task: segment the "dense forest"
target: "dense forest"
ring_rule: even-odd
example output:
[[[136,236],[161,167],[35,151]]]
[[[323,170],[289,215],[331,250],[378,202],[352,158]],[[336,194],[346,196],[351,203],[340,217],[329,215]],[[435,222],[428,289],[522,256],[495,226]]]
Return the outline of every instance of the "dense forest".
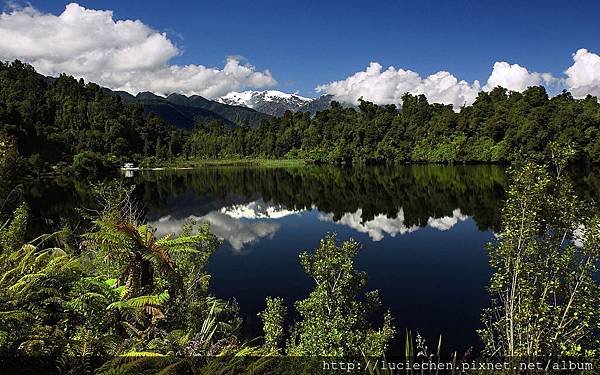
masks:
[[[489,92],[481,92],[472,106],[463,107],[456,113],[450,105],[430,104],[425,96],[405,94],[401,110],[393,105],[379,106],[361,99],[358,109],[345,107],[333,101],[330,109],[318,112],[313,119],[306,113],[285,113],[282,117],[263,123],[257,128],[242,127],[227,129],[219,123],[199,124],[186,144],[186,155],[203,158],[246,156],[274,158],[302,158],[319,162],[340,163],[425,162],[447,163],[456,162],[493,162],[510,163],[521,159],[548,160],[550,151],[547,146],[554,141],[564,144],[574,144],[579,153],[578,160],[594,163],[600,162],[600,105],[595,97],[576,100],[567,91],[550,99],[543,87],[531,87],[520,94],[499,87]]]
[[[125,160],[140,160],[147,155],[166,160],[180,153],[185,139],[184,131],[168,125],[155,116],[143,117],[142,105],[126,105],[117,95],[106,95],[98,85],[76,80],[72,77],[64,75],[55,80],[48,80],[36,73],[31,66],[16,61],[0,64],[0,134],[6,144],[12,144],[17,151],[10,163],[31,172],[64,170],[72,166],[83,173],[100,172],[104,169],[113,169]]]
[[[232,127],[221,121],[198,122],[191,132],[171,126],[156,115],[144,116],[143,105],[125,103],[118,95],[110,94],[97,85],[64,75],[51,80],[37,74],[31,66],[17,61],[0,64],[0,136],[8,148],[14,149],[12,164],[22,170],[31,172],[66,171],[77,174],[96,173],[113,168],[128,160],[143,166],[154,166],[200,159],[244,158],[301,159],[318,163],[354,164],[371,163],[510,163],[521,160],[550,160],[550,142],[573,146],[577,152],[576,159],[586,163],[600,163],[600,105],[594,96],[576,100],[567,91],[550,99],[543,87],[531,87],[521,93],[498,87],[489,92],[480,92],[474,104],[454,111],[452,106],[428,103],[426,96],[405,94],[401,108],[391,105],[379,106],[362,99],[357,107],[346,107],[334,101],[330,108],[315,114],[286,112],[282,117],[263,120],[257,128],[246,124]]]

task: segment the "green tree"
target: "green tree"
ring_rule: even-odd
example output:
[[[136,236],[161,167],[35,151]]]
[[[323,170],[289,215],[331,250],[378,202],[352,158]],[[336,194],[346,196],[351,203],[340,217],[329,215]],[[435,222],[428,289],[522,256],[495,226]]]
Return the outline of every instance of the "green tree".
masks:
[[[266,309],[259,314],[263,324],[264,338],[265,341],[264,346],[267,350],[277,352],[279,351],[284,340],[284,321],[286,309],[282,298],[274,298],[268,297],[266,300]]]
[[[107,172],[109,168],[104,158],[99,154],[95,152],[89,151],[85,151],[75,155],[73,159],[72,166],[73,172],[78,176],[99,176]]]
[[[295,304],[301,319],[293,333],[288,348],[288,353],[292,355],[327,356],[382,356],[389,340],[395,335],[390,312],[385,313],[383,326],[377,330],[372,326],[371,319],[380,305],[377,291],[365,292],[366,274],[354,269],[353,261],[361,246],[355,241],[346,241],[339,246],[334,235],[329,235],[323,239],[314,254],[304,253],[300,254],[300,261],[305,271],[316,283],[315,290],[311,292],[308,298]]]
[[[131,195],[132,190],[119,185],[99,185],[96,193],[104,208],[98,219],[94,221],[95,230],[84,235],[87,250],[92,256],[92,262],[95,273],[101,280],[112,280],[111,287],[118,290],[118,299],[110,301],[106,309],[114,312],[116,331],[122,336],[132,336],[129,349],[133,351],[148,351],[165,354],[170,351],[184,355],[215,354],[213,350],[225,350],[236,344],[235,335],[240,325],[236,306],[209,296],[208,277],[205,268],[209,257],[221,243],[210,231],[207,224],[197,229],[195,223],[187,223],[179,234],[172,233],[157,238],[154,229],[141,222],[142,215],[136,202]],[[163,332],[162,337],[155,337],[156,329]]]
[[[562,157],[557,164],[556,175],[551,176],[545,168],[528,162],[523,167],[511,170],[512,184],[508,191],[508,199],[502,213],[502,227],[496,243],[490,246],[490,263],[494,271],[489,289],[494,299],[491,307],[485,311],[482,318],[485,328],[479,332],[485,344],[484,354],[493,357],[518,357],[530,359],[542,355],[582,355],[591,357],[598,356],[600,320],[600,288],[594,277],[600,254],[600,219],[595,208],[588,205],[574,195],[571,184],[562,171],[565,163]],[[568,150],[560,153],[570,154]],[[553,146],[555,155],[558,150]]]
[[[0,174],[5,173],[6,171],[16,160],[17,153],[16,148],[13,142],[9,137],[4,134],[0,133]]]
[[[8,252],[16,250],[23,246],[25,243],[25,239],[29,214],[29,210],[27,204],[21,204],[13,213],[12,219],[0,225],[0,252]]]

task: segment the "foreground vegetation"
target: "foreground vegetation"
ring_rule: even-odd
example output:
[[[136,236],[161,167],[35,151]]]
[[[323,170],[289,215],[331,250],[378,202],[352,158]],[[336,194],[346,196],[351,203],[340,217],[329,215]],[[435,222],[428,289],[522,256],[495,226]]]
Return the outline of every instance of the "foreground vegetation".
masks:
[[[581,356],[588,358],[598,358],[600,345],[600,286],[597,279],[597,268],[600,258],[600,214],[597,205],[586,203],[574,196],[570,179],[565,177],[564,170],[571,150],[553,149],[557,157],[553,176],[541,166],[529,163],[512,172],[512,184],[508,192],[508,198],[502,213],[502,228],[496,244],[490,247],[490,264],[494,272],[491,279],[489,290],[493,297],[491,307],[485,310],[482,318],[485,328],[479,332],[485,344],[483,354],[489,357],[508,358],[531,361],[541,357]]]
[[[297,320],[290,324],[285,301],[276,296],[268,297],[262,314],[264,337],[250,338],[242,335],[244,325],[235,302],[222,300],[210,293],[210,278],[204,267],[220,243],[207,225],[189,222],[178,232],[157,239],[154,230],[146,225],[130,190],[119,185],[100,185],[94,190],[99,210],[81,210],[82,220],[91,226],[76,230],[66,225],[61,231],[32,239],[28,238],[29,211],[24,204],[3,219],[0,228],[0,352],[7,366],[21,362],[47,371],[116,373],[173,372],[253,369],[257,374],[285,370],[295,373],[305,366],[323,366],[309,359],[321,356],[361,358],[382,357],[389,348],[390,339],[399,333],[391,315],[382,311],[376,291],[365,291],[366,275],[354,269],[353,261],[361,246],[352,240],[340,243],[332,234],[324,238],[314,252],[302,253],[299,262],[316,285],[307,298],[294,304]],[[497,241],[490,248],[492,305],[482,314],[483,353],[473,353],[471,358],[533,360],[543,356],[574,356],[587,362],[597,358],[600,345],[599,287],[595,275],[600,253],[600,218],[596,207],[577,198],[564,171],[565,163],[557,163],[550,171],[531,162],[513,170]],[[428,350],[421,336],[406,334],[406,360],[423,361],[442,357],[439,350],[423,355]],[[450,359],[457,364],[466,358],[459,353]],[[556,148],[559,161],[569,157]]]
[[[27,241],[28,208],[22,204],[0,228],[0,353],[3,358],[32,358],[31,366],[42,366],[36,371],[49,371],[59,366],[63,372],[97,368],[100,373],[155,371],[157,366],[181,370],[191,365],[185,358],[202,356],[204,360],[193,365],[208,368],[215,365],[211,357],[241,355],[256,357],[276,355],[283,328],[273,328],[282,322],[270,301],[262,316],[265,321],[265,345],[251,344],[241,338],[241,322],[235,303],[221,300],[209,294],[209,276],[203,271],[210,256],[220,243],[207,226],[189,222],[177,233],[156,239],[154,230],[141,222],[142,216],[128,190],[118,185],[98,186],[96,194],[103,210],[91,214],[93,227],[77,236],[67,227],[58,232]],[[287,340],[289,353],[297,355],[342,355],[366,353],[381,357],[394,330],[388,313],[384,327],[375,331],[369,319],[378,306],[376,292],[362,293],[366,277],[352,268],[352,260],[360,246],[350,241],[339,247],[334,237],[327,237],[314,255],[304,254],[301,259],[305,270],[323,285],[333,285],[333,289],[317,287],[307,300],[296,303],[302,318],[293,339]],[[149,363],[141,360],[167,356],[170,360]],[[332,322],[338,330],[322,329]]]

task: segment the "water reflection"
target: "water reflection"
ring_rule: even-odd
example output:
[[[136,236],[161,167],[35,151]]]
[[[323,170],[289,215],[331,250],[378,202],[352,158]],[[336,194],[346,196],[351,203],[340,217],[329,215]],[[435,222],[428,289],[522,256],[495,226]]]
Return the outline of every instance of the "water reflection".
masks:
[[[409,225],[405,224],[404,208],[400,208],[396,214],[392,216],[381,213],[370,219],[364,219],[362,207],[353,212],[344,213],[336,219],[336,213],[324,213],[314,204],[308,209],[289,209],[282,205],[258,199],[247,203],[242,203],[225,206],[214,210],[204,215],[190,215],[179,217],[174,217],[170,214],[149,222],[149,225],[156,229],[159,236],[179,232],[186,221],[193,220],[200,223],[206,222],[210,223],[213,233],[230,244],[232,249],[236,252],[240,252],[246,244],[254,243],[262,238],[272,238],[279,228],[278,220],[291,215],[300,215],[310,211],[317,212],[319,221],[330,222],[348,227],[359,233],[366,233],[374,241],[379,241],[383,239],[385,234],[393,237],[417,231],[421,227],[415,224]],[[448,230],[460,221],[470,218],[462,213],[460,208],[455,208],[450,216],[434,217],[429,217],[424,224],[441,231]],[[180,211],[175,207],[171,206],[172,212]]]
[[[231,168],[209,168],[193,171],[140,173],[135,178],[139,195],[148,206],[150,214],[172,215],[172,210],[187,211],[187,215],[203,216],[211,211],[220,210],[232,217],[252,219],[257,218],[267,218],[272,219],[316,208],[332,221],[351,220],[347,215],[360,216],[360,223],[395,220],[397,226],[401,223],[407,228],[426,225],[430,219],[449,217],[451,222],[460,219],[461,215],[472,217],[483,231],[497,226],[499,212],[504,195],[506,176],[503,168],[496,166],[427,166],[342,168],[309,166],[305,168],[291,169]],[[460,214],[454,212],[458,207]],[[440,222],[439,226],[448,225]]]
[[[158,236],[179,232],[183,224],[190,219],[200,223],[209,222],[211,226],[211,230],[215,235],[229,243],[234,251],[240,252],[245,244],[254,242],[258,239],[266,237],[271,238],[280,227],[278,223],[272,221],[256,220],[246,220],[232,217],[220,211],[213,211],[203,216],[196,216],[192,215],[179,219],[169,216],[160,217],[157,221],[150,221],[149,225],[157,229]]]
[[[428,218],[427,225],[433,228],[443,231],[451,229],[455,225],[460,221],[464,221],[469,218],[469,216],[462,214],[461,210],[462,209],[458,208],[452,211],[452,216],[446,216],[438,218],[434,218],[432,217]]]
[[[220,238],[228,242],[233,250],[239,253],[246,244],[253,243],[262,238],[272,238],[280,226],[275,220],[291,215],[298,215],[307,210],[290,210],[281,205],[265,202],[261,198],[247,203],[224,206],[201,216],[197,215],[191,215],[176,217],[169,215],[163,216],[155,220],[149,221],[149,225],[156,229],[159,236],[179,232],[186,221],[193,220],[199,223],[210,222],[212,232]],[[178,211],[176,207],[172,207],[174,212]]]
[[[369,221],[362,218],[363,211],[359,208],[356,212],[343,214],[341,218],[335,221],[333,213],[319,215],[319,220],[324,221],[328,221],[347,226],[361,233],[367,233],[373,241],[379,241],[384,238],[384,233],[394,237],[398,234],[405,234],[414,232],[421,227],[415,224],[409,226],[405,224],[405,215],[402,207],[393,218],[383,214],[379,214]],[[460,208],[457,208],[452,211],[452,216],[445,216],[437,218],[431,217],[427,219],[426,225],[439,230],[444,231],[451,228],[460,221],[467,220],[469,216],[462,214]]]
[[[190,215],[180,218],[176,218],[170,215],[164,216],[149,222],[149,225],[156,229],[159,236],[179,232],[186,221],[193,220],[200,223],[206,222],[210,223],[212,231],[219,237],[229,243],[234,251],[240,252],[245,245],[253,243],[262,238],[272,238],[281,225],[277,221],[290,215],[300,215],[309,211],[314,211],[318,213],[318,220],[346,226],[360,233],[367,233],[373,241],[379,241],[383,239],[385,234],[394,237],[398,234],[405,234],[413,232],[419,229],[419,225],[406,226],[404,211],[401,207],[394,217],[389,217],[385,214],[375,215],[373,219],[363,220],[363,210],[359,209],[352,213],[345,213],[336,221],[334,213],[322,213],[314,205],[309,209],[290,210],[280,205],[266,202],[260,199],[244,204],[238,204],[226,206],[202,216]],[[470,217],[461,213],[461,208],[452,210],[452,216],[445,216],[437,218],[431,217],[427,219],[426,225],[441,231],[448,230],[460,221],[466,220]]]
[[[306,210],[303,209],[298,210],[294,209],[290,210],[279,204],[267,203],[260,199],[244,204],[239,204],[221,208],[220,212],[230,217],[238,219],[255,219],[262,218],[277,219],[294,214],[298,214]]]
[[[373,241],[380,241],[385,236],[382,234],[386,233],[394,238],[397,234],[403,234],[413,232],[420,227],[416,225],[406,226],[404,212],[402,207],[394,217],[389,217],[385,214],[379,214],[370,220],[363,220],[363,209],[359,209],[352,213],[345,213],[337,221],[333,213],[319,215],[319,220],[332,222],[349,227],[360,233],[367,233]]]
[[[212,256],[208,266],[212,292],[222,298],[236,298],[252,336],[261,335],[257,312],[263,309],[265,296],[282,296],[290,308],[293,301],[304,298],[314,285],[304,273],[298,261],[299,251],[314,249],[326,232],[337,232],[340,239],[355,237],[364,247],[357,260],[357,268],[367,273],[369,288],[379,289],[383,304],[391,310],[400,333],[405,329],[418,330],[426,337],[433,338],[443,332],[446,347],[462,350],[479,341],[474,331],[480,327],[480,311],[490,300],[485,290],[490,274],[485,246],[499,229],[499,216],[505,195],[507,180],[505,170],[497,166],[418,166],[345,168],[309,166],[302,168],[283,169],[261,168],[208,168],[191,171],[162,171],[137,173],[126,181],[136,184],[135,194],[146,207],[148,223],[157,229],[159,235],[178,231],[186,220],[209,221],[216,235],[224,239],[224,245]],[[32,208],[33,224],[61,223],[60,218],[76,216],[75,207],[94,208],[88,186],[83,182],[62,181],[29,186],[24,195]],[[576,178],[582,196],[598,199],[600,188],[599,174],[589,173]]]

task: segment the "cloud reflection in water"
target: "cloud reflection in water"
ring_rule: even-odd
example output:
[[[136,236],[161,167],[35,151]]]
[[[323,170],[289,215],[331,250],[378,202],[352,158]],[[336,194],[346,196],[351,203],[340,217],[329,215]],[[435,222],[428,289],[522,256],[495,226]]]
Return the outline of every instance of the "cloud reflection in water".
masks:
[[[262,199],[258,199],[245,204],[238,204],[226,206],[202,216],[189,215],[183,218],[175,218],[169,215],[149,223],[152,227],[156,228],[158,236],[178,232],[186,220],[192,219],[198,222],[209,222],[213,233],[220,238],[228,242],[234,251],[240,252],[244,246],[263,238],[272,238],[282,225],[275,220],[291,215],[297,215],[308,210],[287,209],[283,206],[266,202]],[[332,222],[349,227],[361,233],[367,233],[373,241],[381,241],[386,234],[392,237],[418,231],[419,225],[405,225],[405,215],[403,209],[399,209],[396,217],[389,217],[385,214],[379,214],[370,220],[362,220],[363,210],[359,208],[355,212],[344,213],[340,219],[336,221],[333,213],[319,213],[318,219],[327,222]],[[429,217],[426,224],[430,227],[442,231],[449,230],[460,221],[468,219],[467,215],[463,215],[459,207],[452,211],[452,216],[434,217]],[[310,209],[317,210],[316,206]]]
[[[347,226],[361,233],[367,233],[373,241],[379,241],[383,239],[385,233],[394,238],[397,234],[404,234],[414,232],[420,228],[416,225],[406,226],[404,210],[400,208],[395,218],[391,218],[384,214],[378,214],[371,220],[364,221],[362,218],[363,212],[360,208],[353,213],[345,213],[339,220],[335,221],[333,213],[319,215],[319,220],[332,222]],[[429,217],[427,221],[427,225],[433,228],[443,231],[450,229],[460,221],[466,220],[468,216],[461,213],[460,208],[453,210],[452,216],[446,216],[438,218]]]

